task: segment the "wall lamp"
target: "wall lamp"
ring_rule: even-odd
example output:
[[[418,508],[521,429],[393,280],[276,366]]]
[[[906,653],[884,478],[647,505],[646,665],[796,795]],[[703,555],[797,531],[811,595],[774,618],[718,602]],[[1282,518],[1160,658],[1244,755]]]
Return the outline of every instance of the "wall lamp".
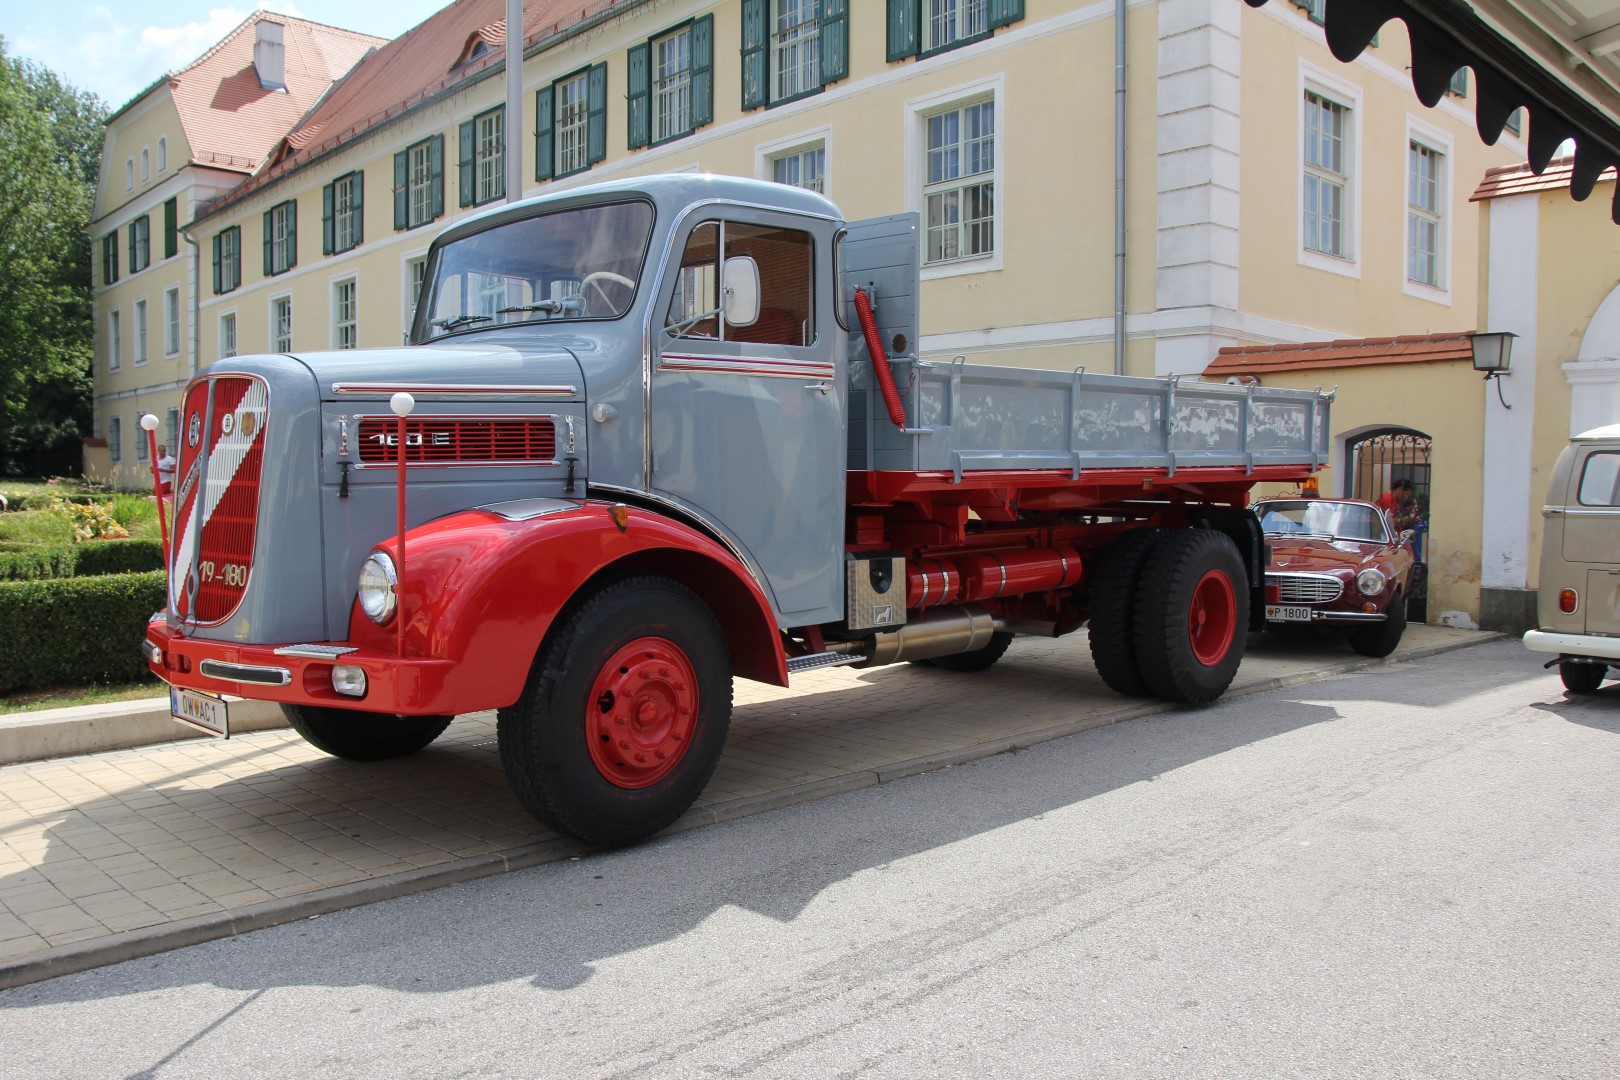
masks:
[[[1470,334],[1473,369],[1480,372],[1487,382],[1497,380],[1496,384],[1499,400],[1505,409],[1511,409],[1503,397],[1499,377],[1510,373],[1512,340],[1518,335],[1511,332],[1488,332]]]

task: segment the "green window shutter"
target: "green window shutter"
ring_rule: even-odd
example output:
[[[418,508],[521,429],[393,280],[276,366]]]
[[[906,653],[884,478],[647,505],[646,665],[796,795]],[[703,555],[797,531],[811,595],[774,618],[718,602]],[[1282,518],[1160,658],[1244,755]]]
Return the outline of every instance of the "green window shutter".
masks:
[[[1024,16],[1024,0],[989,0],[989,26],[994,29],[1022,20]]]
[[[363,210],[364,194],[364,171],[356,171],[352,176],[352,198],[351,235],[349,239],[349,247],[357,246],[363,242],[364,222]]]
[[[463,207],[472,205],[476,197],[475,152],[475,125],[473,121],[461,123],[459,131],[459,204]]]
[[[847,78],[849,73],[849,23],[848,12],[849,0],[822,0],[820,27],[820,77],[823,85]]]
[[[594,164],[606,158],[607,88],[607,66],[605,62],[591,66],[587,78],[588,105],[587,122],[587,164]]]
[[[394,199],[394,227],[395,231],[405,229],[409,226],[408,215],[409,151],[403,151],[394,155],[393,163],[394,171],[393,195]]]
[[[444,213],[444,135],[434,135],[429,147],[430,173],[431,214],[435,219]]]
[[[219,295],[223,292],[222,265],[222,247],[223,233],[216,233],[212,239],[212,253],[213,295]]]
[[[692,90],[691,111],[691,125],[694,129],[713,122],[713,14],[707,14],[693,21],[691,28],[691,54],[692,60],[691,83]]]
[[[273,271],[272,262],[272,211],[266,211],[263,215],[263,273],[266,278],[270,277]]]
[[[322,251],[323,255],[330,255],[334,253],[336,245],[334,214],[335,192],[335,183],[322,186],[323,214],[323,226]]]
[[[136,223],[132,221],[128,228],[128,264],[133,274],[139,266],[137,258],[138,249],[137,244],[137,232]]]
[[[633,149],[647,146],[650,140],[650,47],[647,42],[630,47],[627,53],[627,110],[628,148]]]
[[[920,0],[887,0],[887,62],[894,62],[916,55],[920,48]]]
[[[534,179],[541,182],[552,177],[554,152],[553,141],[554,87],[549,85],[536,90],[535,97],[535,113],[534,150],[535,162]]]
[[[177,218],[177,197],[167,200],[164,204],[164,259],[175,257],[178,251]]]
[[[768,0],[742,0],[742,47],[741,52],[742,74],[742,109],[747,110],[765,105],[768,99],[767,83],[768,71],[767,30]]]
[[[297,265],[297,202],[288,202],[287,207],[287,268],[291,269]]]
[[[242,279],[242,246],[240,226],[233,226],[229,231],[232,235],[232,245],[235,256],[229,288],[234,289],[240,287]]]
[[[103,237],[103,268],[104,284],[113,284],[118,280],[119,272],[119,253],[117,241],[117,232],[115,230]]]

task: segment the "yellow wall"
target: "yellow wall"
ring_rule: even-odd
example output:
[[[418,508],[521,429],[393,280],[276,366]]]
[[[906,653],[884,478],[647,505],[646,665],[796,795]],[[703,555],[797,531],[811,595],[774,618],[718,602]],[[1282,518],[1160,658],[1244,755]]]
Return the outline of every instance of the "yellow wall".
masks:
[[[116,119],[106,130],[103,146],[101,172],[94,212],[98,220],[170,178],[188,162],[190,153],[180,118],[166,87],[158,87]],[[134,162],[134,190],[125,188],[125,160]],[[147,150],[151,166],[148,178],[143,182],[140,169],[141,151]],[[162,172],[157,168],[159,139],[166,140],[166,164]]]

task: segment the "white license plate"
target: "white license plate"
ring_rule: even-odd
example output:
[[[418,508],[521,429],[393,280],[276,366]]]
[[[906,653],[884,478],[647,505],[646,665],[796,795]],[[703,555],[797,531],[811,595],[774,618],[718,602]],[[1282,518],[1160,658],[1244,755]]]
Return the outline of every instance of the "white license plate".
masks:
[[[229,738],[227,704],[222,698],[204,693],[170,686],[171,715],[178,721],[223,738]]]
[[[1311,622],[1312,609],[1304,606],[1276,605],[1267,605],[1266,614],[1267,621],[1278,622]]]

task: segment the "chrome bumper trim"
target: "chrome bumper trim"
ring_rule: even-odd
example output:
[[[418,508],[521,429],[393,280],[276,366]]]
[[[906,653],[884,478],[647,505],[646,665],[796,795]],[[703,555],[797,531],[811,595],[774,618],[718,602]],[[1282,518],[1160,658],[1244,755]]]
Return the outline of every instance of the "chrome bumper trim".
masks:
[[[317,644],[300,644],[273,649],[274,655],[319,660],[331,660],[358,651],[358,647]]]
[[[289,686],[292,682],[292,674],[289,669],[278,667],[236,664],[210,659],[199,662],[198,671],[204,676],[225,681],[241,682],[275,686]]]
[[[1593,657],[1608,660],[1620,660],[1620,638],[1593,635],[1558,633],[1531,629],[1523,636],[1523,644],[1531,651],[1581,657]]]

